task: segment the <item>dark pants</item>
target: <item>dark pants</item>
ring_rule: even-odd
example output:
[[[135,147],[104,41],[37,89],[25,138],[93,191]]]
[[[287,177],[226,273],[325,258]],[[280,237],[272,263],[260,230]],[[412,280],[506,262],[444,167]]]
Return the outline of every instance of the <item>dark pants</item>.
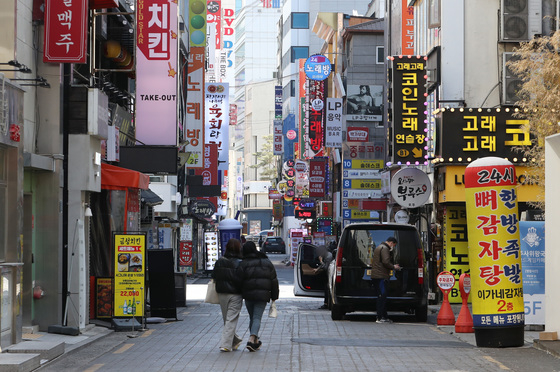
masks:
[[[377,319],[385,319],[388,317],[386,307],[387,294],[387,290],[388,280],[384,279],[377,279],[373,278],[372,281],[377,293],[378,298],[377,299]]]

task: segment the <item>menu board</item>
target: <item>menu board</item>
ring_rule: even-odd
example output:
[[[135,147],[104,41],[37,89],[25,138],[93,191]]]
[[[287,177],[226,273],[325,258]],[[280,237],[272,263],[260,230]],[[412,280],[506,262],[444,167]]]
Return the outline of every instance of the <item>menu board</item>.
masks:
[[[143,316],[145,279],[145,266],[146,234],[114,234],[115,277],[114,284],[114,316],[117,317]]]
[[[204,232],[204,239],[206,247],[206,270],[213,270],[216,262],[218,258],[218,236],[217,232]]]

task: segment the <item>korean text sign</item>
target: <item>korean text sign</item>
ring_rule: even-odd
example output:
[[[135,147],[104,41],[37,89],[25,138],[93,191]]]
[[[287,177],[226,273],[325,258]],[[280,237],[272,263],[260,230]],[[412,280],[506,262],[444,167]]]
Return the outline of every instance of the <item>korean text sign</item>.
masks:
[[[188,59],[188,72],[186,84],[187,95],[186,110],[185,117],[183,123],[183,140],[185,144],[183,151],[190,154],[186,163],[189,168],[204,168],[203,160],[204,142],[205,134],[204,129],[204,77],[205,49],[202,47],[192,47]]]
[[[506,157],[512,159],[521,155],[513,149],[518,146],[529,146],[533,143],[529,133],[524,127],[529,124],[529,120],[516,117],[513,110],[495,109],[484,109],[465,108],[461,109],[448,109],[438,112],[437,117],[439,134],[440,154],[444,159],[451,158],[455,159],[478,158],[488,156]]]
[[[309,167],[309,197],[317,197],[321,198],[326,196],[326,160],[323,158],[315,158],[310,160]]]
[[[138,0],[137,30],[136,99],[136,138],[144,144],[149,145],[177,145],[177,35],[178,30],[177,13],[177,3],[167,0]]]
[[[305,158],[312,158],[316,156],[322,156],[324,145],[324,139],[325,103],[325,81],[308,80],[308,84],[309,90],[307,104],[308,102],[308,126],[307,130],[308,136],[308,143],[306,143],[306,147]]]
[[[44,47],[43,58],[43,62],[50,63],[86,63],[87,55],[87,51],[88,13],[89,9],[87,0],[45,0],[45,7]]]
[[[227,168],[229,161],[228,155],[229,147],[229,83],[206,83],[205,86],[205,143],[210,144],[217,144],[218,148],[218,159],[221,164]],[[222,170],[219,164],[218,169]]]
[[[397,57],[392,57],[393,85],[393,116],[392,120],[393,128],[393,158],[396,163],[400,162],[404,164],[408,162],[415,165],[424,164],[426,151],[424,147],[426,146],[424,128],[426,127],[427,113],[425,104],[426,100],[425,93],[426,74],[425,69],[426,62],[425,57]]]
[[[131,316],[143,316],[144,302],[145,274],[146,242],[146,234],[114,234],[114,263],[115,267],[114,304],[114,317]]]
[[[518,210],[515,168],[510,162],[502,158],[492,157],[485,157],[472,162],[465,170],[465,185],[468,232],[470,273],[472,281],[472,292],[471,297],[473,312],[473,322],[476,332],[476,327],[515,327],[524,325],[524,312],[519,223],[517,215]]]
[[[449,298],[449,303],[461,303],[462,299],[459,290],[459,280],[461,275],[465,273],[470,274],[470,269],[468,257],[468,246],[467,225],[466,210],[464,205],[446,205],[444,209],[443,231],[444,243],[444,253],[443,257],[444,263],[444,270],[448,271],[455,277],[456,283],[453,289],[450,293]]]

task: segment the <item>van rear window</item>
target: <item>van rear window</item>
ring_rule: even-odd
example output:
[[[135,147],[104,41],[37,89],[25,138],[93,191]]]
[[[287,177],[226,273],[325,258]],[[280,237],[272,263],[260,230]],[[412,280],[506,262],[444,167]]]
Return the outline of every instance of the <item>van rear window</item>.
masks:
[[[398,243],[393,252],[395,262],[399,262],[401,265],[410,266],[416,266],[417,256],[417,249],[421,248],[421,244],[420,239],[415,229],[346,229],[343,252],[344,264],[348,266],[370,266],[374,250],[379,244],[385,241],[390,237],[396,238]]]

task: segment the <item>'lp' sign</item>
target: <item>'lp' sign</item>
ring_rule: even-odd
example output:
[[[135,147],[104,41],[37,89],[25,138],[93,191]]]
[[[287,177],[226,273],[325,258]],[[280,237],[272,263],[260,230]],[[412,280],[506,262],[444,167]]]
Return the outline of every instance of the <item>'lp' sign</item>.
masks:
[[[515,166],[506,159],[495,157],[485,157],[472,162],[465,170],[465,183],[470,269],[472,284],[472,296],[473,322],[477,347],[505,347],[522,346],[524,342],[524,310],[520,244]]]

